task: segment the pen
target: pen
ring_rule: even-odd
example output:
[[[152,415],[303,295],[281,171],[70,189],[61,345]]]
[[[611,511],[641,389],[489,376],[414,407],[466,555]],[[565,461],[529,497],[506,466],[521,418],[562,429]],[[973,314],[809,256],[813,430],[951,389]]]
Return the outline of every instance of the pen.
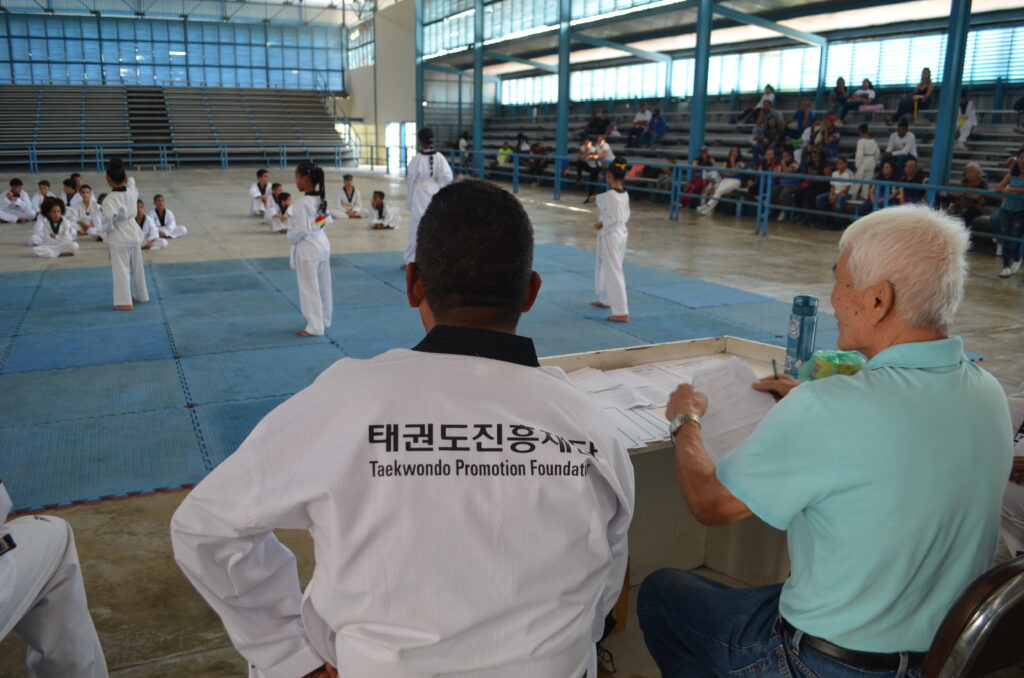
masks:
[[[772,359],[772,364],[773,374],[775,379],[778,379],[779,377],[777,370],[777,363],[775,359]]]

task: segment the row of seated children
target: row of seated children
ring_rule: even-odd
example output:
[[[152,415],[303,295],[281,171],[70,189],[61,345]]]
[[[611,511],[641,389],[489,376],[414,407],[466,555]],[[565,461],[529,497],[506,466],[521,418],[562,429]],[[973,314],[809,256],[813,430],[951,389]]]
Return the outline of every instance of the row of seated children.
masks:
[[[257,180],[249,189],[250,215],[260,217],[269,228],[271,233],[286,234],[294,216],[292,212],[292,196],[283,190],[282,183],[272,183],[269,171],[261,168],[257,173]],[[363,208],[361,194],[354,185],[352,174],[346,174],[332,216],[341,219],[367,219],[368,227],[373,230],[396,229],[400,222],[398,215],[385,201],[386,196],[383,191],[373,191],[370,208]]]

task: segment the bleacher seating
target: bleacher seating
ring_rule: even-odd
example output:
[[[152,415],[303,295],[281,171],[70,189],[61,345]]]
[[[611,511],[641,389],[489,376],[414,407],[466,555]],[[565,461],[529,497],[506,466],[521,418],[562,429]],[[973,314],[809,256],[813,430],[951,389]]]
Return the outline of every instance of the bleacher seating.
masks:
[[[354,153],[334,128],[334,123],[317,92],[292,90],[173,87],[72,86],[0,85],[0,166],[33,168],[28,149],[35,146],[36,167],[65,166],[78,168],[96,162],[96,147],[103,147],[103,157],[120,154],[136,165],[218,165],[226,161],[276,166],[283,159],[292,164],[300,159],[313,159],[322,164],[355,163]]]

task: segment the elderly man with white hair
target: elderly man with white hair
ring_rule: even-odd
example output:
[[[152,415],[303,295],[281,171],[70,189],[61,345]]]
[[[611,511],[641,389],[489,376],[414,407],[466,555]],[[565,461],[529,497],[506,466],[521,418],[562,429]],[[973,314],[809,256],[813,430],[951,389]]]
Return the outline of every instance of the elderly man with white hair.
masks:
[[[705,525],[727,524],[754,515],[788,534],[791,573],[784,584],[736,590],[685,571],[662,569],[646,578],[638,596],[638,612],[646,643],[665,676],[827,676],[831,678],[915,677],[941,620],[965,586],[991,566],[999,535],[1001,497],[1010,473],[1012,442],[1006,395],[994,377],[964,357],[962,340],[949,334],[967,277],[968,234],[961,221],[924,206],[909,205],[878,211],[852,224],[841,238],[832,302],[839,325],[839,348],[863,352],[869,361],[860,373],[801,384],[789,379],[766,378],[753,386],[782,398],[751,436],[715,465],[705,450],[698,421],[708,405],[706,396],[683,384],[672,395],[666,414],[673,422],[677,476],[690,511]]]

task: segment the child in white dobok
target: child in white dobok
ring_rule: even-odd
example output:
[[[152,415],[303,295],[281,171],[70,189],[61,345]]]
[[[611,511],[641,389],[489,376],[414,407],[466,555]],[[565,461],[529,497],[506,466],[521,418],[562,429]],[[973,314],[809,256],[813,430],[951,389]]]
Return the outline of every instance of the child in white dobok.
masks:
[[[144,202],[141,199],[137,201],[137,208],[134,220],[142,232],[142,240],[141,249],[146,250],[157,250],[165,248],[168,244],[166,239],[161,238],[155,221],[151,217],[146,215]]]
[[[98,238],[102,221],[101,212],[101,207],[94,198],[90,186],[84,184],[79,190],[80,201],[68,210],[70,220],[77,229],[78,235],[88,235]]]
[[[188,231],[187,227],[178,224],[173,212],[166,208],[165,199],[162,194],[156,194],[153,199],[154,203],[154,209],[149,213],[149,217],[155,225],[159,235],[159,237],[172,239],[184,237]]]
[[[265,169],[261,169],[257,171],[257,181],[251,185],[249,190],[250,206],[250,215],[255,216],[263,217],[267,209],[270,198],[269,192],[270,176],[269,171]]]
[[[431,128],[422,128],[417,133],[417,139],[421,150],[407,165],[407,190],[406,207],[409,212],[408,229],[408,240],[402,268],[415,260],[416,242],[418,225],[432,198],[440,189],[452,182],[453,178],[452,170],[444,156],[433,150],[434,136]]]
[[[603,308],[611,308],[612,314],[606,320],[617,322],[629,322],[627,297],[623,266],[628,234],[627,223],[630,217],[629,196],[623,186],[627,168],[623,160],[616,158],[608,170],[606,179],[609,190],[595,197],[600,219],[593,227],[598,231],[597,254],[595,273],[595,288],[598,299],[591,304]]]
[[[145,302],[149,300],[143,265],[141,245],[143,241],[143,232],[134,218],[137,213],[138,194],[133,177],[128,177],[121,161],[115,158],[107,165],[106,178],[111,190],[102,203],[102,229],[100,235],[108,246],[111,261],[114,305],[114,310],[133,310],[133,302]]]
[[[294,214],[294,210],[292,206],[292,197],[290,193],[279,191],[275,197],[271,208],[268,208],[268,222],[271,232],[277,234],[286,234],[293,220]]]
[[[385,192],[377,190],[373,192],[371,203],[371,207],[368,211],[369,228],[372,230],[392,230],[397,228],[400,220],[389,205],[385,204]]]
[[[339,218],[360,218],[364,216],[363,211],[360,192],[353,184],[353,177],[350,173],[343,176],[343,186],[338,198],[338,214]]]
[[[309,162],[302,162],[296,167],[295,178],[297,189],[302,192],[293,209],[295,213],[287,232],[288,239],[291,245],[291,267],[296,271],[299,290],[300,308],[307,321],[306,328],[297,332],[300,337],[321,336],[331,324],[333,308],[330,262],[330,242],[323,229],[332,219],[326,208],[324,170]]]
[[[30,238],[29,243],[37,257],[53,258],[67,256],[72,256],[77,252],[79,247],[75,239],[76,230],[72,224],[64,215],[64,203],[57,197],[48,197],[41,203],[39,216],[36,221],[33,234]]]

